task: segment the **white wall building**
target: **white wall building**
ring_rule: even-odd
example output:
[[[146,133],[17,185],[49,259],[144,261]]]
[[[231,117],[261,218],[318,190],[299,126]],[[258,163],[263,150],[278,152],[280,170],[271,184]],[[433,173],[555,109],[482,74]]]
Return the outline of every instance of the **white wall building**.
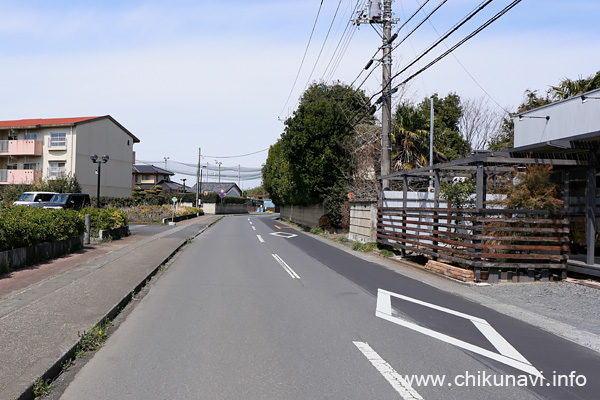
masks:
[[[30,184],[39,178],[52,178],[67,174],[75,175],[84,192],[95,196],[98,177],[96,173],[98,165],[91,162],[90,155],[95,153],[100,157],[105,153],[111,158],[107,163],[102,165],[101,176],[101,196],[109,196],[130,197],[132,188],[131,173],[134,155],[132,146],[140,140],[110,116],[106,116],[90,117],[0,121],[0,184]]]

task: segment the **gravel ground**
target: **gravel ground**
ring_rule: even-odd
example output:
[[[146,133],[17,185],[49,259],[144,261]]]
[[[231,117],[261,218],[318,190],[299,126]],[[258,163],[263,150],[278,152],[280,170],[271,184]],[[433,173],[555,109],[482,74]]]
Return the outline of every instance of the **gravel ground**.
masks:
[[[546,317],[600,336],[600,289],[593,288],[566,281],[565,282],[535,283],[524,283],[514,284],[508,283],[489,286],[468,287],[467,291],[492,298],[502,303],[514,306]]]

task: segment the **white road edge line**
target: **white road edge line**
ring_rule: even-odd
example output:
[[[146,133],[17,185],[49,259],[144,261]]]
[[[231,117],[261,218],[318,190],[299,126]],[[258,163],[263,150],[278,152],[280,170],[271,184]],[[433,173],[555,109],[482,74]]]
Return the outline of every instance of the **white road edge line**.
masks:
[[[256,228],[256,227],[252,226],[252,228],[255,232]]]
[[[300,279],[300,276],[290,267],[285,262],[281,257],[276,254],[272,254],[272,255],[275,259],[290,276],[295,279]]]
[[[379,289],[377,301],[376,316],[383,319],[405,327],[442,341],[500,362],[522,371],[539,377],[545,379],[541,372],[537,370],[534,366],[502,337],[486,320],[451,310],[425,302],[414,299],[381,289]],[[470,320],[500,353],[499,354],[461,340],[404,320],[398,317],[392,315],[391,298],[392,296],[438,310]]]
[[[256,235],[260,242],[262,243],[266,242],[264,240],[261,236],[262,235]]]
[[[378,371],[392,386],[400,395],[405,400],[423,400],[423,397],[401,376],[395,371],[393,367],[380,357],[378,353],[373,350],[368,343],[355,341],[353,343],[365,356]]]

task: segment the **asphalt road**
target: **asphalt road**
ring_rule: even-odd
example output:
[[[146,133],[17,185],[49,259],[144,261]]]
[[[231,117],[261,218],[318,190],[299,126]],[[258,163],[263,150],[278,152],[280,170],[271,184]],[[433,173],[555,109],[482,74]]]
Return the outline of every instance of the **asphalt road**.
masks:
[[[270,215],[226,217],[187,246],[103,347],[79,373],[63,394],[62,399],[100,398],[117,399],[465,399],[596,398],[600,385],[594,380],[600,370],[598,354],[533,327],[391,271],[315,240],[312,236],[280,225]],[[438,379],[419,385],[414,379]]]

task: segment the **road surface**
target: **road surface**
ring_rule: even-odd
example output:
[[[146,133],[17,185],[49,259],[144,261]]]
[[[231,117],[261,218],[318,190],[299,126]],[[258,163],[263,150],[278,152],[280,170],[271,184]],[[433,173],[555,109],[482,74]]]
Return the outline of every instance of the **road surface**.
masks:
[[[98,353],[85,365],[62,395],[62,399],[100,398],[115,399],[485,399],[594,399],[599,391],[600,356],[592,351],[518,321],[356,257],[281,224],[268,215],[226,217],[187,246]]]

